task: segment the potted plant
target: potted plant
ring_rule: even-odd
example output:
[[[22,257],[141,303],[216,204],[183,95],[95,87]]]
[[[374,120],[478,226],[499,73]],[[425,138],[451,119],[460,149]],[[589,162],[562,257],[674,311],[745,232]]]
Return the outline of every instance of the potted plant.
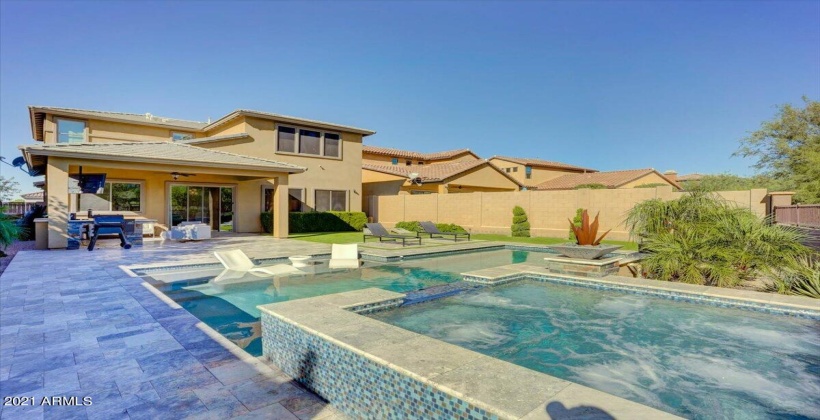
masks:
[[[577,242],[550,246],[549,247],[560,254],[570,258],[583,259],[590,260],[599,258],[622,247],[618,245],[601,245],[600,242],[612,229],[608,230],[598,237],[597,235],[599,223],[598,218],[600,214],[596,214],[594,221],[590,223],[588,211],[584,209],[581,216],[581,225],[577,227],[573,221],[568,219],[571,229]]]

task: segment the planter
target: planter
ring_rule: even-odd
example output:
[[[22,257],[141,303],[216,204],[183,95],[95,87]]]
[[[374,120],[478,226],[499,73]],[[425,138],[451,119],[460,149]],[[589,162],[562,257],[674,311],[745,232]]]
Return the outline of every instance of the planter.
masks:
[[[621,246],[615,245],[598,245],[594,246],[588,245],[584,245],[584,246],[571,243],[559,245],[551,245],[547,247],[569,258],[589,260],[597,259],[622,247]]]

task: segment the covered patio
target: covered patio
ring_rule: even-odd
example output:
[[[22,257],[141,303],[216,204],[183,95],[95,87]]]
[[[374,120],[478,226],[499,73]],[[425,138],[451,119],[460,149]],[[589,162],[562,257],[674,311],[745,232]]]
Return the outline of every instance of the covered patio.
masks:
[[[157,233],[185,221],[197,221],[210,225],[213,230],[243,233],[258,233],[263,231],[259,215],[266,204],[274,211],[273,236],[279,238],[288,237],[288,178],[290,174],[305,172],[304,168],[290,164],[170,142],[131,142],[121,143],[44,144],[19,147],[31,172],[45,175],[45,200],[48,217],[48,249],[66,248],[69,243],[69,219],[85,219],[90,208],[94,215],[119,214],[131,219],[151,221],[150,225]],[[77,188],[92,175],[105,174],[105,187],[94,193],[77,194]],[[269,204],[265,202],[265,188],[274,190]]]

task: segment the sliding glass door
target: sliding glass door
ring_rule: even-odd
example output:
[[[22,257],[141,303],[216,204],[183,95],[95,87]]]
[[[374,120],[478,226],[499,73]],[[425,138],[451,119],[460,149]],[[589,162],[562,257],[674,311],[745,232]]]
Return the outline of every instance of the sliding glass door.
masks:
[[[234,231],[234,187],[217,186],[172,184],[170,190],[170,199],[169,208],[171,225],[175,226],[182,222],[193,221],[204,223],[210,225],[212,230],[225,231],[229,232]]]

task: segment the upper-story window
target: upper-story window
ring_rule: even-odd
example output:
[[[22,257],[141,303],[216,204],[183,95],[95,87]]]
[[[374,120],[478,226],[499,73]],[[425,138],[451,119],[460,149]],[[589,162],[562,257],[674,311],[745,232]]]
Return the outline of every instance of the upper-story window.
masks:
[[[57,143],[78,143],[85,142],[86,136],[85,130],[87,124],[83,121],[63,119],[57,119]]]
[[[410,160],[406,160],[405,164],[407,165],[405,166],[410,166],[412,165],[412,161]]]
[[[398,165],[399,161],[399,159],[397,158],[392,158],[391,163],[393,165]]]
[[[518,168],[519,167],[513,167],[512,171],[515,172],[517,172]]]
[[[171,132],[171,136],[173,141],[175,141],[190,140],[195,138],[195,136],[193,133],[183,132]]]
[[[525,168],[525,175],[526,179],[531,179],[532,175],[532,167],[528,166],[527,166]]]
[[[341,136],[336,133],[330,133],[307,129],[299,129],[292,127],[282,126],[278,126],[277,143],[277,152],[295,153],[308,155],[334,157],[341,157]]]

